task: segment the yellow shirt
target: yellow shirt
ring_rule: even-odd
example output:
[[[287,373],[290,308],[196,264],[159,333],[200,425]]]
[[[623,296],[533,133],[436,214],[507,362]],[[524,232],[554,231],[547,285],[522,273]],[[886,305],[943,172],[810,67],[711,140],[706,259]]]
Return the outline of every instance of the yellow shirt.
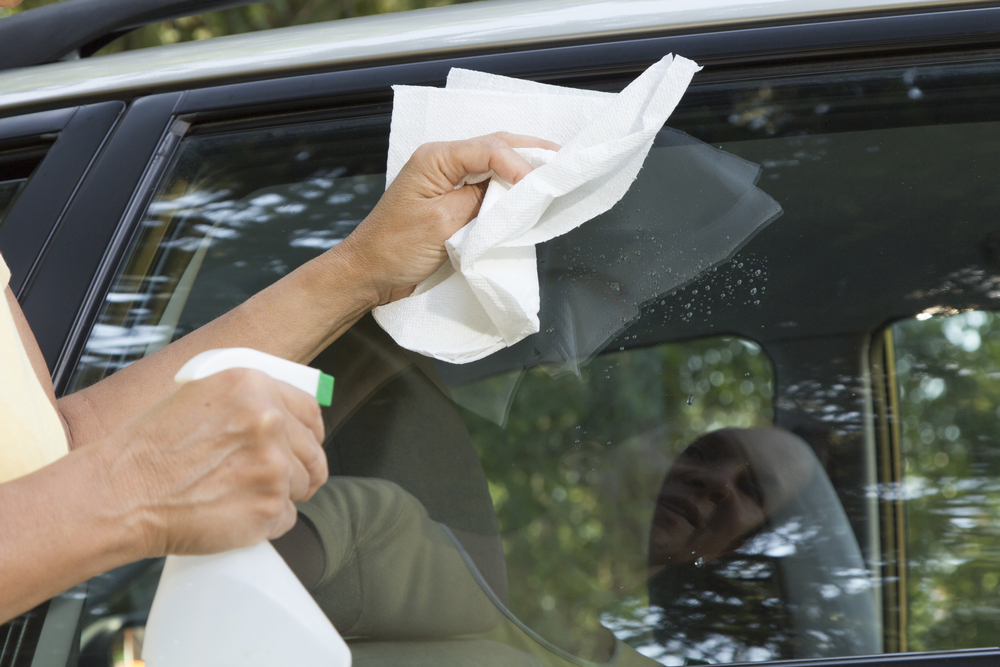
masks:
[[[7,300],[3,294],[9,282],[10,271],[0,256],[0,484],[34,471],[56,460],[68,452],[68,445],[62,423],[36,376],[18,334]]]

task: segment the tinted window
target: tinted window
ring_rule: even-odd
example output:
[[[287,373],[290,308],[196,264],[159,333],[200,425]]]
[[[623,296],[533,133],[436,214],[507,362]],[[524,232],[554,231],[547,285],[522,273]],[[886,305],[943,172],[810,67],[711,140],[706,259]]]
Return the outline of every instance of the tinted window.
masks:
[[[989,450],[964,423],[979,414],[977,388],[940,415],[918,416],[906,457],[893,459],[891,392],[879,380],[886,323],[921,313],[955,312],[999,298],[994,227],[999,196],[989,175],[1000,167],[994,64],[970,63],[780,77],[694,86],[670,123],[712,147],[665,128],[631,191],[610,213],[539,248],[543,330],[522,343],[470,365],[440,364],[401,349],[367,317],[313,362],[337,377],[337,395],[325,416],[332,481],[302,511],[326,547],[337,542],[345,506],[372,518],[393,507],[407,522],[372,521],[373,540],[353,543],[310,588],[361,660],[440,659],[453,650],[533,657],[545,664],[620,659],[671,664],[755,661],[991,645],[992,635],[932,628],[932,621],[962,617],[975,604],[990,619],[990,541],[958,530],[987,511],[953,503],[975,478],[988,487],[989,468],[969,467]],[[186,137],[120,268],[76,372],[75,387],[84,386],[204,323],[347,236],[383,190],[388,119],[373,117],[199,134]],[[718,208],[722,170],[677,171],[693,154],[714,165],[736,155],[760,175],[759,190],[780,204],[784,214],[723,240],[724,214],[744,207]],[[105,580],[106,605],[92,604],[90,623],[114,613],[143,617],[159,567],[149,564]],[[924,394],[925,377],[898,372],[899,402]],[[680,257],[678,235],[695,221],[710,232]],[[897,488],[936,490],[901,506]],[[941,590],[937,583],[966,565],[972,573]],[[983,587],[965,606],[953,602],[972,584]],[[992,368],[976,357],[956,368]],[[913,332],[899,324],[891,333],[901,341]],[[976,550],[976,566],[954,561]],[[933,431],[933,443],[912,440]]]
[[[995,523],[1000,504],[1000,437],[996,427],[1000,409],[1000,321],[993,312],[973,311],[949,316],[906,320],[891,328],[899,402],[898,434],[901,451],[905,531],[907,636],[911,650],[939,650],[1000,643],[996,589],[999,582],[996,565],[1000,557],[1000,538]]]

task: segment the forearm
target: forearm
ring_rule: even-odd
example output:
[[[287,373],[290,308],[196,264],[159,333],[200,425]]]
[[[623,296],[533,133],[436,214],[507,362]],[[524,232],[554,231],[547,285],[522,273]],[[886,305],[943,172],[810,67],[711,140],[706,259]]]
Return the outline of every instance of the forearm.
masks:
[[[109,466],[96,447],[71,454],[32,474],[0,485],[0,624],[69,588],[100,573],[145,556],[138,547],[141,530],[134,518],[116,510],[120,505],[111,499],[112,485],[106,471]]]
[[[231,311],[144,359],[140,360],[97,384],[59,400],[59,409],[67,423],[73,448],[104,437],[115,430],[128,419],[144,410],[174,390],[173,376],[186,361],[202,351],[224,347],[248,347],[301,363],[307,363],[358,320],[376,304],[377,294],[365,283],[365,269],[350,252],[338,246],[293,272]]]
[[[249,347],[300,362],[307,362],[374,306],[407,296],[447,260],[445,241],[474,217],[485,192],[485,184],[457,187],[467,175],[494,172],[506,182],[517,183],[533,169],[513,148],[535,146],[557,151],[560,146],[534,138],[498,133],[465,141],[428,144],[417,150],[369,215],[345,241],[222,317],[92,387],[60,400],[59,404],[74,448],[102,437],[173,390],[172,377],[184,362],[201,351],[221,347]]]

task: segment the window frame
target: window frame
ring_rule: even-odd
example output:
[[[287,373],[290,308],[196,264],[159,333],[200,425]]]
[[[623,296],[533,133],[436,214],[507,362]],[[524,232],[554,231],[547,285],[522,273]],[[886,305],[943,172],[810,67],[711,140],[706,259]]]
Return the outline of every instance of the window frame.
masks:
[[[58,224],[66,205],[124,107],[122,103],[108,102],[28,114],[0,119],[0,150],[37,151],[44,153],[0,228],[0,248],[10,250],[4,255],[11,272],[11,289],[20,297],[28,283],[33,269],[54,227]]]

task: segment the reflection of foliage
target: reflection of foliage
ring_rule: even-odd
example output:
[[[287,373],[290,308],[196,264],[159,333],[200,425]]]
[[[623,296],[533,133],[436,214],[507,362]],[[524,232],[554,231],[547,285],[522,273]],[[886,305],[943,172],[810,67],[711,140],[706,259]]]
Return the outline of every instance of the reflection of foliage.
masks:
[[[645,603],[629,607],[615,602],[644,592],[646,547],[656,492],[674,455],[704,432],[728,426],[754,426],[771,420],[772,369],[757,345],[729,337],[603,354],[581,369],[581,378],[568,374],[553,378],[540,368],[527,370],[515,396],[505,429],[466,412],[467,423],[484,465],[504,539],[509,576],[511,610],[546,639],[578,655],[599,658],[601,613],[616,615],[604,624],[611,627],[640,621],[647,612]]]
[[[649,613],[656,625],[639,644],[647,655],[669,656],[716,662],[753,662],[767,660],[873,654],[878,646],[870,579],[849,526],[834,498],[833,490],[814,477],[790,503],[774,513],[756,535],[737,551],[707,562],[681,564],[661,570],[649,583]]]
[[[314,0],[274,0],[238,8],[161,22],[146,26],[128,34],[102,49],[99,53],[112,53],[179,42],[201,40],[219,36],[368,15],[388,13],[429,7],[459,4],[472,0],[332,0],[321,2]],[[58,0],[26,0],[15,12],[53,3]]]
[[[996,565],[1000,560],[1000,438],[997,427],[1000,398],[1000,318],[989,312],[969,312],[946,318],[906,321],[893,326],[900,400],[900,427],[905,468],[903,489],[907,500],[907,539],[909,623],[909,646],[911,650],[937,650],[1000,645],[1000,607],[996,604],[1000,580]]]
[[[665,652],[713,662],[741,662],[795,658],[792,646],[795,638],[784,602],[785,598],[773,559],[764,555],[741,554],[708,562],[699,568],[690,563],[665,570],[650,581],[650,603],[659,613],[653,636]]]
[[[72,384],[73,390],[81,389],[223,313],[348,236],[374,205],[384,188],[385,123],[379,118],[363,121],[349,119],[293,124],[284,127],[187,137],[178,151],[165,182],[149,206],[125,268],[112,285]]]

